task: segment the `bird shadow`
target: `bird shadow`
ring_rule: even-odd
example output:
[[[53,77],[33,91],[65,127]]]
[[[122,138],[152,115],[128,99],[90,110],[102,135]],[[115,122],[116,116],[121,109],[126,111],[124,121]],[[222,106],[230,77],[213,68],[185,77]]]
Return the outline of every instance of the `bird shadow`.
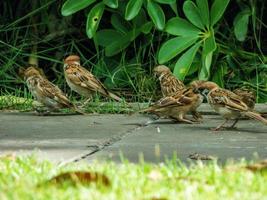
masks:
[[[152,121],[148,123],[147,122],[141,123],[133,123],[135,122],[131,123],[125,123],[122,125],[134,125],[139,126],[154,125],[163,125],[178,124],[186,124],[191,125],[189,124],[184,122],[174,121],[159,121],[155,120],[157,121]]]
[[[41,114],[41,115],[34,112],[8,112],[4,114],[9,115],[13,115],[28,116],[44,117],[62,116],[68,116],[79,115],[83,115],[79,113],[57,113]]]
[[[203,130],[211,132],[217,134],[229,132],[236,133],[244,132],[249,133],[254,133],[259,134],[266,133],[265,131],[261,130],[251,129],[245,128],[241,128],[235,127],[237,128],[231,128],[225,127],[221,130],[215,131],[211,129],[215,127],[201,126],[189,126],[191,127],[186,127],[192,129],[193,129],[197,131],[198,130]]]

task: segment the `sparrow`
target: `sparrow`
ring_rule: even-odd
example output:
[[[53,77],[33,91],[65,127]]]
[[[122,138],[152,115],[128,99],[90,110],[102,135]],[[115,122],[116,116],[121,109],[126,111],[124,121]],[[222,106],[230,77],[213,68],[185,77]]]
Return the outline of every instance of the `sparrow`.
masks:
[[[100,93],[101,95],[115,99],[117,101],[122,101],[122,99],[116,95],[107,90],[105,86],[90,72],[88,70],[81,66],[80,61],[80,57],[76,55],[71,55],[64,59],[64,73],[66,81],[70,88],[79,94],[89,99],[86,102],[90,100],[95,93]]]
[[[47,107],[49,111],[57,111],[62,108],[68,108],[73,109],[77,112],[81,114],[85,114],[83,112],[79,111],[76,107],[57,86],[50,82],[44,75],[43,71],[39,68],[35,66],[31,66],[25,69],[20,68],[20,74],[23,75],[24,79],[26,82],[28,88],[35,99]]]
[[[160,65],[156,67],[153,70],[154,75],[158,78],[159,82],[160,82],[161,90],[163,97],[174,95],[179,91],[183,90],[185,87],[184,83],[176,78],[168,67],[164,65]]]
[[[197,122],[186,118],[185,115],[189,112],[196,110],[197,107],[201,104],[203,100],[203,96],[197,93],[191,88],[189,87],[177,92],[175,95],[163,97],[151,106],[143,110],[139,111],[140,112],[145,112],[152,113],[160,117],[170,118],[180,122],[190,123],[191,124]]]
[[[193,81],[190,85],[195,89],[205,89],[209,90],[209,94],[208,92],[207,97],[208,102],[213,109],[225,119],[225,121],[221,124],[212,130],[216,131],[221,129],[225,123],[226,123],[233,118],[234,122],[230,127],[230,128],[234,128],[240,117],[245,116],[249,117],[250,118],[258,120],[267,125],[267,119],[263,118],[262,116],[247,105],[242,99],[242,97],[229,90],[220,88],[216,83],[208,81]]]
[[[242,88],[238,88],[232,91],[234,92],[234,93],[241,97],[242,101],[247,104],[247,105],[250,109],[254,109],[256,101],[256,95],[255,91],[252,90],[244,87],[240,87]]]
[[[184,90],[186,87],[182,81],[178,79],[173,75],[171,71],[167,66],[163,65],[157,65],[153,70],[154,75],[157,77],[160,83],[160,85],[163,98],[164,97],[175,95],[177,93]],[[197,110],[192,110],[191,113],[194,119],[198,120],[203,118],[202,117],[201,114],[196,111]]]

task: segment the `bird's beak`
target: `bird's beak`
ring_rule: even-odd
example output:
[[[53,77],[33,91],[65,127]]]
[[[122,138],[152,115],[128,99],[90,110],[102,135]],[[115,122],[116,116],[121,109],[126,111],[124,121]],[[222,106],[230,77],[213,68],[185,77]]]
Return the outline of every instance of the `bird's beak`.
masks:
[[[153,71],[153,77],[156,78],[157,78],[157,72]]]
[[[209,90],[205,89],[200,93],[207,99],[207,95],[209,92]]]

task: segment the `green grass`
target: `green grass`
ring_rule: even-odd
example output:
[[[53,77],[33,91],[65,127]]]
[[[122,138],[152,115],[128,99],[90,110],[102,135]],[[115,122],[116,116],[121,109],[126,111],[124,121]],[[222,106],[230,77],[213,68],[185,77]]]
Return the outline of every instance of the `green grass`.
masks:
[[[18,97],[11,95],[3,95],[5,96],[0,96],[0,110],[16,110],[25,111],[29,111],[33,109],[33,99],[28,98]]]
[[[22,0],[20,1],[0,1],[0,6],[4,8],[0,20],[0,89],[1,95],[13,95],[25,98],[26,87],[22,79],[18,77],[18,68],[28,66],[29,60],[35,58],[39,66],[43,69],[49,80],[56,84],[67,94],[71,93],[64,79],[62,58],[69,53],[75,53],[80,55],[83,65],[99,78],[109,89],[118,91],[120,96],[124,97],[129,102],[145,102],[157,99],[157,84],[152,75],[153,66],[157,65],[157,56],[159,48],[169,36],[161,31],[155,30],[148,34],[143,34],[133,41],[129,47],[116,56],[110,57],[106,56],[101,46],[96,47],[94,40],[88,39],[85,29],[84,11],[78,12],[69,17],[63,17],[59,11],[64,1],[46,0],[30,1]],[[257,92],[257,102],[267,102],[267,80],[266,49],[265,34],[267,26],[264,22],[264,18],[266,11],[265,1],[256,0],[254,1],[231,1],[232,5],[227,8],[224,18],[216,28],[216,42],[218,46],[218,51],[214,52],[210,79],[229,89],[231,89],[245,85],[250,86]],[[252,10],[248,30],[248,36],[244,42],[240,42],[235,39],[233,28],[233,19],[240,9],[248,8]],[[101,19],[100,29],[111,28],[110,21],[111,9],[104,11],[109,13]],[[187,83],[197,78],[198,73],[192,69],[184,82]],[[183,14],[181,2],[177,1],[178,13]],[[168,62],[167,65],[173,68],[176,62]],[[197,58],[193,64],[201,66]],[[166,22],[171,16],[166,16]]]
[[[111,162],[100,163],[96,162],[92,164],[80,163],[73,163],[62,166],[46,161],[38,161],[34,156],[22,157],[0,157],[0,198],[4,200],[8,199],[12,200],[33,199],[95,199],[99,200],[104,199],[128,200],[135,199],[212,199],[254,199],[266,199],[267,191],[267,172],[253,172],[243,168],[246,164],[244,161],[237,164],[229,164],[223,167],[220,166],[215,162],[205,165],[201,163],[192,164],[189,168],[174,160],[159,164],[150,164],[143,162],[136,164],[129,163],[126,161],[122,164],[118,164]],[[97,172],[103,174],[110,180],[110,186],[105,186],[104,184],[92,182],[88,184],[82,184],[78,181],[74,183],[69,181],[58,183],[46,182],[53,177],[64,172],[76,171],[78,170],[82,171]]]
[[[143,108],[149,104],[141,104],[137,103],[129,105],[128,106],[125,102],[121,102],[123,103],[111,101],[113,100],[103,102],[99,98],[95,98],[90,102],[85,106],[85,107],[80,110],[82,110],[86,113],[100,113],[121,114],[128,114],[138,110],[141,108]],[[0,96],[0,110],[14,110],[23,112],[34,111],[34,107],[37,107],[42,108],[45,110],[41,104],[37,102],[30,98],[25,98],[9,95],[3,95],[5,96]],[[66,113],[72,113],[73,111],[69,109],[63,109],[59,112]],[[76,104],[80,104],[82,103],[76,100],[74,100],[72,101]]]

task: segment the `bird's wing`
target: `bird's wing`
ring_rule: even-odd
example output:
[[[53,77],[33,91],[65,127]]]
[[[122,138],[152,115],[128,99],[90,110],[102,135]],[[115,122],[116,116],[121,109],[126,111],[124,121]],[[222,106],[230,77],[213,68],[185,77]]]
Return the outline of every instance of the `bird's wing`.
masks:
[[[248,110],[248,106],[243,102],[239,96],[232,92],[231,91],[219,88],[217,88],[209,93],[210,98],[210,102],[211,100],[213,104],[218,104],[224,106],[229,109],[237,111],[246,111]]]
[[[66,74],[70,80],[72,82],[75,84],[87,89],[91,91],[99,92],[104,95],[108,95],[108,92],[104,85],[91,73],[86,69],[81,66],[76,64],[71,64],[73,65],[69,65],[69,66],[65,71]]]
[[[161,107],[172,106],[186,106],[191,104],[195,102],[195,98],[198,96],[189,88],[188,88],[186,89],[185,89],[172,96],[165,97],[159,100],[156,104],[157,105]]]
[[[71,107],[73,105],[62,91],[55,85],[48,80],[43,78],[39,78],[39,80],[37,86],[38,91],[42,93],[40,94],[45,97],[47,97],[54,100],[60,104],[62,104]]]
[[[176,77],[171,74],[167,74],[162,78],[161,83],[161,87],[163,91],[163,94],[166,96],[173,94],[182,90],[185,89],[185,86],[182,81],[178,80]]]

